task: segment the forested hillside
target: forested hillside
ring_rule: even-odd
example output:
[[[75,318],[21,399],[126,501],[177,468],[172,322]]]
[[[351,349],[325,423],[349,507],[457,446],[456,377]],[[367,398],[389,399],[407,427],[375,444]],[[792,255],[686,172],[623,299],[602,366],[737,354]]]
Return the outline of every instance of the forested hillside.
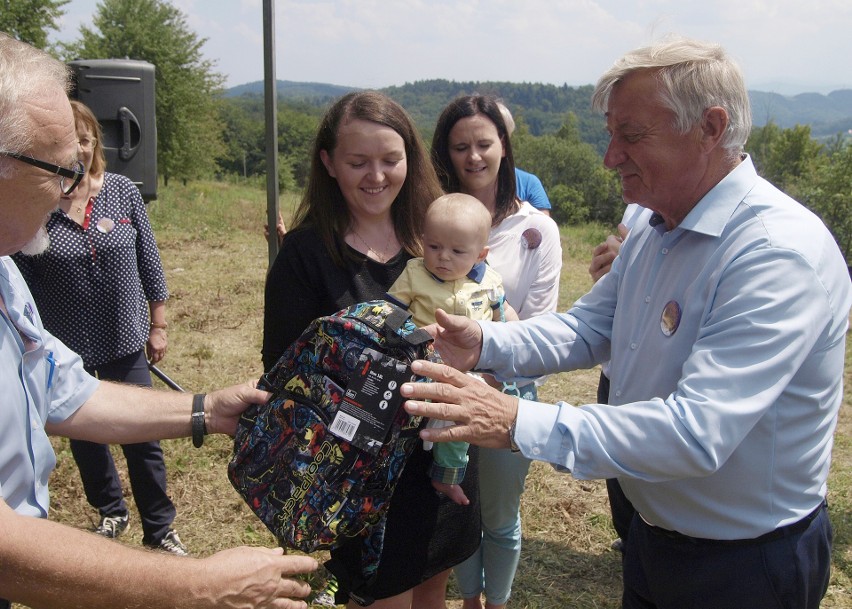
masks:
[[[382,89],[410,112],[428,145],[439,113],[449,101],[461,94],[481,93],[496,95],[512,110],[517,126],[512,142],[517,165],[540,176],[551,200],[553,217],[559,224],[576,224],[590,221],[615,226],[623,209],[616,173],[604,169],[602,157],[608,141],[602,117],[594,114],[589,107],[593,86],[575,87],[522,83],[431,80]],[[829,227],[849,260],[852,246],[852,144],[852,89],[826,95],[809,94],[790,97],[752,92],[755,126],[747,146],[761,174],[819,214]],[[315,83],[279,83],[278,136],[280,187],[296,191],[304,185],[309,167],[309,151],[320,117],[328,103],[351,89]],[[225,154],[215,160],[223,173],[259,177],[265,174],[264,107],[261,82],[241,88],[242,94],[226,96],[220,100]]]
[[[519,133],[527,131],[533,136],[556,133],[565,122],[569,113],[573,113],[577,119],[576,126],[582,140],[592,144],[601,151],[605,148],[605,133],[601,117],[591,111],[590,100],[593,89],[591,85],[580,87],[558,86],[531,83],[487,82],[461,82],[442,80],[429,80],[381,89],[405,107],[424,133],[430,137],[439,113],[447,103],[459,95],[479,93],[494,95],[501,99],[513,113]]]
[[[439,113],[448,102],[460,94],[483,93],[499,96],[512,111],[517,125],[512,141],[517,165],[539,176],[550,197],[554,219],[562,225],[593,221],[615,226],[623,209],[619,185],[614,173],[603,168],[602,157],[608,143],[603,118],[594,114],[589,107],[593,86],[573,87],[523,83],[428,80],[382,90],[402,104],[414,118],[428,146]],[[826,95],[808,94],[790,97],[751,91],[756,126],[746,147],[763,175],[823,217],[849,259],[852,248],[852,144],[852,89]],[[280,186],[293,191],[303,187],[308,169],[310,146],[323,110],[331,100],[353,89],[315,83],[279,82],[278,137]],[[226,153],[216,160],[223,173],[259,177],[265,174],[263,82],[240,87],[241,94],[224,96],[220,101]]]
[[[558,131],[563,124],[567,113],[573,113],[577,118],[576,126],[583,140],[595,146],[602,153],[606,140],[601,118],[591,111],[590,104],[593,85],[575,87],[533,83],[489,82],[462,82],[443,80],[427,80],[381,89],[405,107],[426,137],[430,136],[440,110],[452,99],[460,94],[485,93],[499,96],[509,106],[519,123],[525,125],[531,134],[537,136]],[[809,125],[814,139],[829,138],[852,129],[852,89],[843,89],[828,94],[806,93],[794,96],[784,96],[773,92],[750,91],[754,124],[759,127],[772,123],[785,129],[800,125]],[[354,88],[327,84],[278,81],[278,96],[281,101],[297,101],[321,107]],[[230,89],[224,94],[228,98],[263,96],[263,82],[253,82]]]

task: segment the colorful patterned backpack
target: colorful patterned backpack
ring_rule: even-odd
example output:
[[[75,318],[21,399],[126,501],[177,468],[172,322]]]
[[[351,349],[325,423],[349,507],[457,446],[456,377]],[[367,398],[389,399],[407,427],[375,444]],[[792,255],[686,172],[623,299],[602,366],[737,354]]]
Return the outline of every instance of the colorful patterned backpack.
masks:
[[[429,334],[413,324],[407,311],[386,301],[369,301],[315,320],[261,379],[259,387],[273,394],[265,405],[251,407],[242,415],[235,437],[235,453],[227,468],[230,481],[245,501],[283,545],[306,552],[335,547],[350,537],[363,536],[362,569],[365,582],[375,574],[382,548],[386,515],[392,494],[410,453],[416,445],[422,418],[410,416],[401,406],[400,384],[416,379],[407,365],[415,359],[436,359]]]

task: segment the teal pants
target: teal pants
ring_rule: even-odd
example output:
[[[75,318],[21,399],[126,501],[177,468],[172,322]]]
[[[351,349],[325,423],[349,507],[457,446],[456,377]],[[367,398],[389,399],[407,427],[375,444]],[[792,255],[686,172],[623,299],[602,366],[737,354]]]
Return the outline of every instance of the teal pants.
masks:
[[[487,602],[497,605],[506,603],[511,595],[511,588],[521,553],[521,532],[520,501],[531,462],[519,453],[514,453],[507,449],[496,449],[480,448],[478,465],[482,522],[482,542],[479,549],[469,558],[454,569],[462,598],[478,597],[484,590]],[[537,398],[535,384],[519,387],[521,397],[532,400]]]

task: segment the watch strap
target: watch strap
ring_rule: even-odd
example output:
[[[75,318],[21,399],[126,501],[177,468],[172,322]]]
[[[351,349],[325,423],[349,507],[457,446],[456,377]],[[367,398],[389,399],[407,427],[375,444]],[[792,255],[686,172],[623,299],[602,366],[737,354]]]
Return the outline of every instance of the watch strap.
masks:
[[[204,399],[207,394],[195,394],[193,398],[191,421],[192,438],[193,444],[197,449],[203,445],[204,437],[207,433],[204,408]]]

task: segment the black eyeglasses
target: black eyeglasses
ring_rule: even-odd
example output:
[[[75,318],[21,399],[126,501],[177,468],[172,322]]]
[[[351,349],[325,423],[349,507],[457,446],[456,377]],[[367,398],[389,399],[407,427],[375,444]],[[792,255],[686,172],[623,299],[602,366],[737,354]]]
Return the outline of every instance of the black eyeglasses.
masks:
[[[0,152],[0,155],[10,157],[60,176],[60,188],[63,194],[67,195],[74,191],[82,179],[85,173],[84,165],[79,160],[74,162],[71,168],[66,168],[39,160],[22,154],[9,152]]]

